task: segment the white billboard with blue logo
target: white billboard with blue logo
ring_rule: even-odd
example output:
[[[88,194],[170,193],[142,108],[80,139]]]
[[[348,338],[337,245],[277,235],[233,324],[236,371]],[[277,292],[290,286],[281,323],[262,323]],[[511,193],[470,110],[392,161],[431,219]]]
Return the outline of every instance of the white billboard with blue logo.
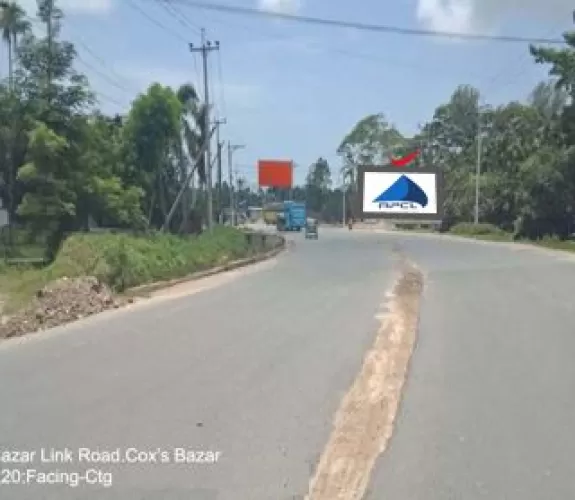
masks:
[[[401,168],[385,166],[386,167],[361,167],[358,172],[358,179],[360,199],[360,210],[362,218],[382,218],[404,220],[440,221],[442,217],[443,199],[443,191],[442,178],[438,169],[426,168]]]

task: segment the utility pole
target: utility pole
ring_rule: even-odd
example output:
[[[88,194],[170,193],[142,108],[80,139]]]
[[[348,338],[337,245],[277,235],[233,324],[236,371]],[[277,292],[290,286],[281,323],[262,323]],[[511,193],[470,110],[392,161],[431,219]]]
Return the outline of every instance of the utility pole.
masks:
[[[221,224],[223,223],[223,214],[222,191],[222,154],[223,142],[220,142],[220,126],[227,123],[226,119],[215,120],[216,130],[217,156],[217,203],[218,223]]]
[[[479,225],[480,189],[481,164],[482,158],[482,141],[481,118],[481,110],[478,101],[477,134],[477,154],[476,167],[475,190],[475,200],[474,221],[475,225]]]
[[[217,186],[217,203],[218,223],[222,225],[223,219],[222,194],[222,148],[223,144],[219,140],[217,143],[217,169],[218,173]]]
[[[234,173],[235,175],[235,179],[237,196],[235,198],[235,205],[234,210],[236,218],[236,225],[239,224],[240,205],[241,201],[241,196],[240,173],[238,169],[236,168]]]
[[[342,172],[342,227],[346,228],[345,227],[347,219],[346,208],[346,189],[345,180],[345,176]]]
[[[245,148],[245,145],[233,145],[228,140],[228,172],[229,178],[230,200],[231,222],[235,226],[235,200],[234,191],[233,174],[232,170],[233,168],[233,164],[232,160],[233,152]]]
[[[205,29],[201,29],[201,47],[195,47],[191,42],[189,46],[190,52],[198,52],[202,54],[204,83],[204,99],[205,113],[204,136],[208,142],[205,153],[206,159],[205,163],[206,167],[207,193],[207,209],[208,227],[211,231],[213,227],[213,187],[212,182],[210,136],[210,107],[209,90],[208,67],[208,56],[211,51],[218,50],[220,46],[219,41],[212,42],[206,40]]]
[[[214,127],[208,132],[207,139],[202,145],[199,152],[194,160],[192,167],[188,173],[184,182],[181,186],[180,190],[177,195],[171,207],[163,225],[162,230],[165,231],[169,228],[171,220],[179,203],[191,180],[197,167],[197,165],[200,161],[205,152],[207,145],[211,139],[216,127]]]

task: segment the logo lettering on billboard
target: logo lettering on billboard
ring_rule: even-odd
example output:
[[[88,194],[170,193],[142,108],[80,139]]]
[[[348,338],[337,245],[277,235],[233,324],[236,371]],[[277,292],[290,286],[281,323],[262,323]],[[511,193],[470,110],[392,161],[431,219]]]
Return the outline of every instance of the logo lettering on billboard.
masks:
[[[427,206],[428,202],[428,197],[424,190],[416,183],[405,175],[403,175],[398,179],[388,188],[372,201],[378,204],[380,209],[418,210]]]
[[[413,210],[418,210],[421,206],[415,203],[411,202],[383,202],[379,204],[379,209],[394,209]]]

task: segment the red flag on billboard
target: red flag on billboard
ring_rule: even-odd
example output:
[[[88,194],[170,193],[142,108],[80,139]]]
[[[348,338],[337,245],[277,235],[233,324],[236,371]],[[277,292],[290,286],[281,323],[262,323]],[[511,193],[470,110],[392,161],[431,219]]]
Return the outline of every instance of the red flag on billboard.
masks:
[[[293,184],[293,162],[290,160],[259,160],[258,165],[258,179],[259,187],[291,188]]]

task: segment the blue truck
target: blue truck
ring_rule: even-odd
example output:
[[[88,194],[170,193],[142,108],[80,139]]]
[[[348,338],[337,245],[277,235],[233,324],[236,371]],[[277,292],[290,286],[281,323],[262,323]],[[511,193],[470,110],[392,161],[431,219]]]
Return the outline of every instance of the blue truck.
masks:
[[[278,231],[301,231],[306,225],[307,215],[305,203],[290,201],[285,201],[282,208],[277,215],[277,224],[276,224]]]

